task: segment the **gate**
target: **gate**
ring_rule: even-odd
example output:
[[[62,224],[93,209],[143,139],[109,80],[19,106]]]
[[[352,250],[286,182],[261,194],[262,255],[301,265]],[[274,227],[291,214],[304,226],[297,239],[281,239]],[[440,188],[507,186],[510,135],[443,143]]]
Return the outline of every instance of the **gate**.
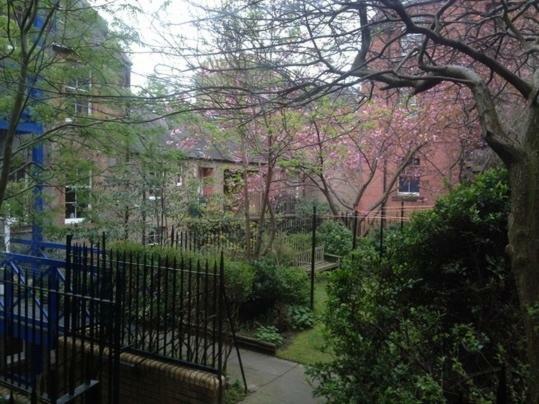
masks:
[[[0,392],[16,401],[63,403],[73,402],[86,403],[119,403],[119,387],[120,321],[121,305],[117,286],[121,281],[113,278],[112,267],[103,264],[97,272],[95,263],[101,260],[98,248],[71,247],[69,239],[66,247],[65,260],[60,260],[15,253],[3,253],[0,267]]]

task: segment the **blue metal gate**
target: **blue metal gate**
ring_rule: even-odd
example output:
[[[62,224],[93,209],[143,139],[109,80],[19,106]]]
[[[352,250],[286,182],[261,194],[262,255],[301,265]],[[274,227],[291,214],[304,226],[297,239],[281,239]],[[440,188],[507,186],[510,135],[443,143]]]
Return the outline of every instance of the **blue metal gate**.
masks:
[[[99,249],[71,247],[69,239],[65,247],[65,260],[14,253],[2,253],[0,267],[0,384],[14,397],[19,396],[33,403],[41,402],[64,403],[75,401],[93,403],[103,402],[112,403],[118,402],[119,345],[116,335],[120,334],[119,325],[120,301],[116,295],[113,281],[107,271],[98,272],[94,263],[99,261]],[[91,260],[82,258],[90,256]]]

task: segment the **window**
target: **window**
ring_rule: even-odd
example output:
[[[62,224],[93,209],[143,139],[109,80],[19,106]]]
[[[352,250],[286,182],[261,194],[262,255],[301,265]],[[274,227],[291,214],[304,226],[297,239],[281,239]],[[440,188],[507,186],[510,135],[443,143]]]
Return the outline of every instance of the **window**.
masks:
[[[65,223],[68,224],[82,223],[87,216],[87,213],[90,208],[90,194],[92,183],[91,184],[92,178],[91,171],[86,169],[76,171],[76,181],[72,184],[64,186]]]
[[[177,174],[175,183],[176,187],[182,187],[184,184],[184,171],[183,167],[179,167],[179,169],[178,174]]]
[[[418,197],[420,194],[420,180],[418,171],[420,164],[420,159],[416,157],[411,158],[407,166],[399,178],[398,189],[398,196],[409,196]]]
[[[199,188],[199,192],[201,196],[206,197],[210,197],[213,193],[213,186],[212,179],[214,171],[213,167],[199,167],[199,178],[201,181],[201,188]]]
[[[91,115],[91,103],[88,94],[91,87],[91,83],[90,79],[72,79],[65,88],[66,93],[73,94],[69,96],[69,105],[67,109],[68,114],[72,113],[75,116],[86,116]]]
[[[157,245],[161,243],[164,228],[153,227],[149,232],[147,236],[146,243],[149,245]]]
[[[163,182],[164,172],[158,172],[150,171],[146,177],[147,187],[147,195],[148,200],[155,201],[160,200],[163,193]]]
[[[243,181],[242,174],[240,171],[228,169],[224,169],[224,176],[223,191],[226,196],[235,195],[241,192],[241,189]]]
[[[90,186],[65,186],[65,223],[70,224],[81,223],[85,220],[87,212],[90,207],[89,202],[90,190]]]
[[[419,195],[420,183],[419,177],[406,175],[401,175],[399,178],[399,187],[398,192],[399,194],[414,195]]]
[[[184,182],[183,179],[183,177],[180,173],[176,178],[176,186],[178,187],[182,187]]]

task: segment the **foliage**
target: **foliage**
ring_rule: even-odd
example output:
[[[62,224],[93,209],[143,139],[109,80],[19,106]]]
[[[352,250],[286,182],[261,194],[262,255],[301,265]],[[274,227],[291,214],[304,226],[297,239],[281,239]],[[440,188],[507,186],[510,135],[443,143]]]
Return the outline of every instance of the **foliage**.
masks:
[[[113,15],[119,9],[135,11],[133,7],[121,1],[111,2],[105,7],[110,13],[111,21],[110,27],[93,7],[82,7],[75,0],[31,0],[0,3],[0,85],[0,119],[10,122],[0,142],[1,165],[0,196],[1,215],[15,217],[22,223],[30,222],[35,213],[26,200],[37,180],[62,187],[76,183],[64,181],[66,174],[75,171],[63,171],[56,166],[57,161],[49,161],[45,170],[30,164],[29,155],[31,148],[39,142],[54,142],[54,147],[47,148],[47,157],[53,156],[61,160],[66,153],[82,166],[85,160],[91,160],[91,150],[106,154],[123,142],[122,133],[117,133],[114,121],[126,112],[125,96],[129,94],[128,63],[123,53],[133,39],[133,33]],[[38,123],[45,131],[40,138],[16,135],[15,127],[23,123]],[[87,178],[88,174],[81,171],[78,178]],[[19,211],[22,204],[23,214]],[[4,206],[6,200],[11,201]]]
[[[299,252],[311,249],[312,237],[311,233],[292,233],[294,234],[279,233],[275,237],[271,246],[271,250],[266,254],[280,266],[294,265]]]
[[[226,259],[224,261],[225,286],[228,301],[236,305],[240,305],[246,302],[252,296],[255,273],[253,266],[246,262]],[[177,260],[188,260],[205,262],[206,259],[212,265],[217,265],[220,259],[218,256],[204,255],[192,252],[182,251],[172,247],[162,246],[146,246],[131,242],[116,242],[111,246],[114,250],[123,251],[127,254],[137,255],[145,253],[155,257],[159,257],[163,262]]]
[[[303,306],[289,306],[288,309],[288,319],[291,329],[296,330],[302,330],[312,328],[315,322],[315,318],[313,313],[309,307]]]
[[[301,199],[296,206],[296,215],[303,216],[307,217],[313,214],[313,207],[316,207],[317,214],[329,214],[330,210],[329,206],[326,202],[322,202],[315,199],[310,200],[308,199]]]
[[[352,248],[353,235],[351,231],[341,223],[333,220],[325,220],[320,226],[317,232],[317,236],[320,241],[325,247],[324,251],[327,253],[342,256],[346,255]]]
[[[227,385],[224,396],[224,400],[225,404],[234,404],[242,402],[246,398],[246,394],[242,385],[239,380],[236,380],[232,383]]]
[[[261,341],[267,342],[276,345],[282,345],[284,339],[276,327],[272,326],[260,326],[255,333],[255,338]]]
[[[308,302],[309,288],[308,275],[300,268],[283,266],[279,265],[268,256],[262,259],[254,262],[254,279],[252,287],[252,293],[249,298],[240,308],[240,319],[245,322],[249,322],[253,320],[261,321],[275,325],[282,329],[287,328],[288,324],[287,317],[287,306],[292,305],[304,305]]]
[[[327,293],[327,287],[328,283],[327,276],[330,274],[324,273],[316,278],[314,294],[314,313],[315,323],[313,328],[296,333],[287,340],[287,344],[278,350],[277,355],[279,357],[307,365],[311,365],[330,362],[333,358],[332,352],[325,339],[326,330],[322,320],[322,314],[326,312],[328,298]]]
[[[309,290],[308,277],[304,270],[300,268],[290,267],[282,267],[277,265],[269,259],[261,259],[255,263],[255,267],[256,271],[253,290],[253,299],[266,307],[270,307],[278,302],[282,304],[305,304],[308,299]]]
[[[332,363],[318,365],[310,371],[320,384],[317,392],[335,402],[491,402],[496,400],[497,392],[506,390],[511,402],[523,402],[525,394],[524,377],[527,369],[522,362],[524,343],[514,282],[503,254],[506,243],[506,215],[509,208],[505,173],[493,171],[480,176],[475,183],[459,187],[449,195],[438,202],[433,210],[416,215],[402,232],[394,230],[387,236],[385,253],[381,260],[374,243],[365,241],[343,261],[342,269],[333,275],[329,290],[329,300],[326,321],[335,358]]]
[[[250,297],[253,291],[253,286],[255,278],[255,271],[252,265],[244,261],[233,261],[225,260],[225,282],[227,295],[227,299],[232,302],[238,303],[240,304],[246,302]]]

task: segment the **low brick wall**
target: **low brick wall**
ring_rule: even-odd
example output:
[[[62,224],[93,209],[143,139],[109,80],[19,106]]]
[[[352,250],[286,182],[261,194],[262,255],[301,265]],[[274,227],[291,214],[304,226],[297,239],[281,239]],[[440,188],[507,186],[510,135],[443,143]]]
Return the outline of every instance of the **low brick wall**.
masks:
[[[122,352],[120,356],[120,404],[219,404],[220,391],[219,376],[213,373],[197,370],[173,363],[149,358],[134,353]],[[111,380],[105,365],[100,378],[102,383],[101,393],[105,394]],[[85,351],[90,353],[90,346],[85,342]],[[104,349],[104,358],[108,357],[108,348]],[[223,389],[226,378],[221,377]],[[76,340],[76,344],[80,349],[80,341]],[[97,353],[97,349],[95,345],[93,350]],[[68,344],[71,345],[71,339],[68,339]],[[64,352],[61,347],[58,352]],[[104,398],[104,402],[108,401]]]
[[[211,404],[219,402],[219,379],[217,375],[202,371],[190,369],[182,366],[153,359],[149,359],[130,353],[122,353],[120,358],[121,362],[120,375],[120,393],[121,403],[153,404],[157,403],[162,404]],[[224,387],[224,379],[222,381]]]
[[[219,382],[219,376],[213,373],[197,370],[173,363],[152,359],[136,354],[124,352],[120,354],[120,387],[119,391],[121,404],[219,404],[220,390],[226,380],[221,376],[221,386]],[[107,390],[111,381],[105,365],[100,376],[100,390],[104,404],[107,400]],[[58,369],[55,377],[58,382],[58,393],[65,392],[66,369]],[[63,363],[64,343],[68,344],[67,351],[70,355],[73,344],[72,339],[68,337],[67,341],[60,338],[58,349],[60,363]],[[45,391],[40,389],[49,385],[48,381],[44,378],[37,382],[41,393]],[[9,397],[9,389],[0,387],[0,397]],[[74,377],[78,379],[81,366],[73,363],[75,373]],[[103,352],[103,360],[108,361],[109,352],[106,347]],[[76,348],[79,356],[81,344],[80,340],[75,340]],[[85,343],[85,352],[91,356],[91,349],[89,344]],[[93,345],[94,354],[98,355],[98,347]],[[22,399],[15,402],[27,402]]]

